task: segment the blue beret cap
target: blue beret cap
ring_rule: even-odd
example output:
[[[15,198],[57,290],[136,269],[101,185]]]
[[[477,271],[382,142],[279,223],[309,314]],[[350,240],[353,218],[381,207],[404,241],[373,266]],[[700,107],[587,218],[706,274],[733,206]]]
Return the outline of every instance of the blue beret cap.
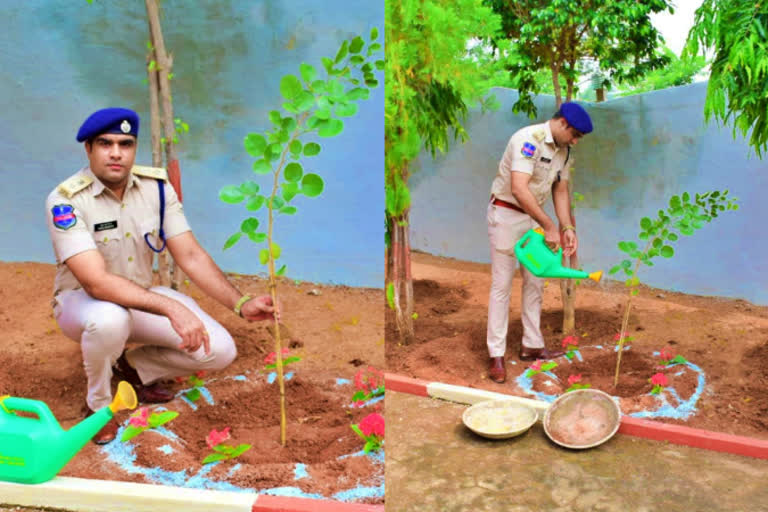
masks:
[[[103,133],[115,133],[138,136],[139,126],[139,117],[133,110],[122,108],[106,108],[95,112],[86,119],[81,126],[77,134],[76,141],[83,142]]]
[[[593,131],[592,123],[589,114],[578,104],[574,102],[566,102],[561,104],[560,108],[560,112],[562,115],[571,126],[583,134],[587,134]]]

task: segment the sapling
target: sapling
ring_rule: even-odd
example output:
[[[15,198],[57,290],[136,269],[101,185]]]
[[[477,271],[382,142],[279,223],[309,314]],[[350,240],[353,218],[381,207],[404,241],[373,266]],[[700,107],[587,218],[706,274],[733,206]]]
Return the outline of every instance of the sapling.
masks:
[[[314,134],[321,138],[335,137],[343,131],[344,123],[342,118],[354,116],[358,110],[358,102],[369,98],[370,89],[379,86],[374,71],[383,69],[384,61],[371,59],[381,52],[382,45],[378,43],[378,28],[371,29],[368,43],[360,35],[343,42],[334,58],[322,58],[325,78],[319,78],[317,69],[306,63],[300,64],[300,78],[292,74],[282,76],[280,83],[280,92],[285,101],[282,105],[282,111],[274,110],[269,113],[271,128],[262,134],[250,133],[244,139],[245,150],[254,158],[253,172],[258,175],[271,175],[271,191],[266,194],[260,193],[260,186],[249,179],[239,185],[224,186],[218,195],[223,202],[233,204],[244,203],[247,210],[255,212],[265,208],[268,218],[266,232],[259,231],[260,221],[254,217],[248,217],[240,224],[240,230],[226,241],[223,249],[228,249],[238,242],[244,235],[256,244],[267,244],[259,253],[259,263],[268,265],[270,294],[274,305],[279,305],[276,277],[285,274],[286,266],[275,269],[275,261],[281,257],[281,247],[274,239],[274,218],[276,214],[294,215],[298,208],[290,203],[296,196],[318,197],[324,189],[324,180],[317,173],[306,173],[300,162],[321,152],[321,145],[314,141],[303,141],[307,135]],[[285,445],[286,419],[282,351],[278,313],[276,309],[274,325],[276,364],[280,393],[281,429],[281,443]]]
[[[614,382],[614,388],[618,385],[619,372],[624,342],[632,340],[627,334],[629,316],[633,297],[639,293],[639,281],[637,274],[641,263],[650,266],[654,265],[651,260],[655,257],[673,258],[674,250],[671,244],[679,240],[679,234],[689,236],[718,216],[718,212],[738,209],[737,198],[728,196],[728,190],[696,194],[693,203],[688,192],[671,197],[667,210],[659,209],[657,218],[643,217],[640,222],[641,230],[637,238],[646,243],[642,251],[637,248],[642,242],[624,241],[618,242],[618,248],[634,260],[634,269],[632,260],[626,259],[609,270],[609,274],[614,274],[622,270],[627,277],[625,285],[629,290],[621,327],[618,337],[618,351]]]

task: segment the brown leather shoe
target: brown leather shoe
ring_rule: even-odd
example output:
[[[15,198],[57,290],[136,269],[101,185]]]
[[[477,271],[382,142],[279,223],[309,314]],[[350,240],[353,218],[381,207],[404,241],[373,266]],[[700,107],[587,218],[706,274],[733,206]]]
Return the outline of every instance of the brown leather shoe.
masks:
[[[564,355],[565,351],[551,351],[545,348],[529,348],[522,345],[519,355],[520,360],[524,361],[545,360],[556,358]]]
[[[115,439],[119,426],[113,417],[92,437],[92,442],[99,445],[107,444]],[[87,417],[95,413],[86,406],[87,411],[86,416]]]
[[[503,357],[492,357],[490,360],[489,372],[489,376],[494,382],[501,383],[505,382],[506,376],[506,372]]]
[[[140,403],[165,403],[170,401],[174,398],[174,394],[170,391],[156,383],[149,385],[141,385],[136,387],[137,398]]]
[[[146,385],[142,384],[141,380],[137,372],[127,361],[125,357],[125,352],[118,359],[113,367],[113,374],[121,380],[125,380],[134,387],[139,402],[144,403],[166,403],[174,398],[174,394],[157,383]]]

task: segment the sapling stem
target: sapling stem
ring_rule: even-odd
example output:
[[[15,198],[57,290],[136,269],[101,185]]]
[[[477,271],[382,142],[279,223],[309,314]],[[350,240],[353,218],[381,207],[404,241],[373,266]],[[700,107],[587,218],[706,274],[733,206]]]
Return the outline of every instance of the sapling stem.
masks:
[[[618,384],[619,372],[625,337],[623,333],[627,332],[633,294],[632,295],[632,290],[630,290],[619,334],[619,340],[617,362],[614,381],[614,388],[616,388]],[[633,276],[636,277],[639,270],[641,259],[637,257]],[[642,254],[644,254],[648,251],[652,244],[651,240],[649,240]]]
[[[286,424],[285,389],[280,328],[278,317],[278,299],[277,284],[274,258],[272,252],[273,229],[274,221],[273,212],[274,202],[279,186],[279,178],[285,164],[286,156],[291,142],[297,138],[301,124],[305,121],[308,113],[304,113],[297,119],[297,127],[283,150],[279,164],[274,174],[273,187],[268,206],[268,228],[267,243],[269,258],[268,262],[269,276],[269,286],[274,312],[273,316],[275,337],[276,367],[280,393],[281,437],[281,445],[286,446]]]

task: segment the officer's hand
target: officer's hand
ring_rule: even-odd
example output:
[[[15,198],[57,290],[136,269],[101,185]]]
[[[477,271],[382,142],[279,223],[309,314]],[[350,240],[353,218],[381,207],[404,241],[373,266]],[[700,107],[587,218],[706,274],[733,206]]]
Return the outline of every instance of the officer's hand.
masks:
[[[552,251],[556,253],[560,246],[560,234],[556,226],[553,225],[552,228],[544,230],[545,243]]]
[[[574,230],[569,229],[562,232],[562,243],[564,248],[563,255],[567,257],[575,253],[578,248],[578,239]]]
[[[277,320],[280,321],[280,305],[276,308],[273,305],[272,299],[270,295],[266,295],[253,298],[244,303],[240,310],[243,317],[250,322],[268,320],[274,318],[276,309],[277,309]]]
[[[190,310],[182,304],[178,302],[178,306],[173,308],[168,316],[173,328],[181,338],[182,342],[179,346],[180,350],[185,350],[191,353],[199,349],[200,345],[204,346],[205,354],[210,355],[210,342],[209,335],[200,319]]]

